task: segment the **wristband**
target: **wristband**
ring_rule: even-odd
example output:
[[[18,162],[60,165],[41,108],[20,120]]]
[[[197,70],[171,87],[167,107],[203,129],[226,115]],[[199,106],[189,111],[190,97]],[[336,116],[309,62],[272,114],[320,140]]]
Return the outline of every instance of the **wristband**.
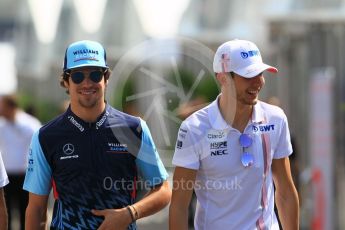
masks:
[[[134,205],[130,206],[132,207],[134,211],[134,215],[133,215],[135,219],[135,220],[139,219],[139,214],[137,210]]]
[[[130,207],[131,206],[127,206],[126,208],[128,211],[131,217],[133,223],[135,220],[135,219],[132,211]]]

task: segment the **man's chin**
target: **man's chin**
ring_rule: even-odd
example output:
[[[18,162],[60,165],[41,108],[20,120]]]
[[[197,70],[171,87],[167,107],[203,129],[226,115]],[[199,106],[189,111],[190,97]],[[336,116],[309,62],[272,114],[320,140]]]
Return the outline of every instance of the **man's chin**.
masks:
[[[249,105],[253,106],[257,104],[258,100],[256,99],[257,100],[252,100],[247,102],[247,105]]]
[[[92,108],[96,106],[97,105],[97,101],[93,100],[79,100],[79,103],[81,107],[88,108]]]

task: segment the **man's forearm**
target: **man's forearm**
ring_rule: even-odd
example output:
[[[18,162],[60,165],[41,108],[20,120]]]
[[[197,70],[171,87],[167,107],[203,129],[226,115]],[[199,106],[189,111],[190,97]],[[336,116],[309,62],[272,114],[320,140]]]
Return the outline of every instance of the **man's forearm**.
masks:
[[[169,211],[169,230],[188,230],[188,208],[177,207],[177,205],[171,205]]]
[[[295,190],[296,191],[292,191],[290,195],[284,198],[285,197],[278,195],[280,194],[276,194],[276,201],[280,220],[282,224],[283,229],[286,230],[298,230],[299,228],[299,203],[297,191]]]
[[[25,224],[25,229],[28,230],[46,230],[47,228],[47,216],[46,212],[38,210],[33,210],[32,208],[28,207],[26,211]]]
[[[7,213],[6,206],[2,207],[1,206],[0,213],[0,230],[7,230],[8,228],[8,217]]]
[[[137,211],[140,218],[144,217],[149,216],[159,211],[169,204],[171,197],[171,191],[169,185],[167,181],[164,181],[162,185],[158,187],[151,190],[144,198],[133,205],[131,206],[134,206],[134,211]]]
[[[3,188],[0,188],[0,230],[7,230],[8,228],[8,215],[7,211],[6,204],[4,196],[4,192]]]

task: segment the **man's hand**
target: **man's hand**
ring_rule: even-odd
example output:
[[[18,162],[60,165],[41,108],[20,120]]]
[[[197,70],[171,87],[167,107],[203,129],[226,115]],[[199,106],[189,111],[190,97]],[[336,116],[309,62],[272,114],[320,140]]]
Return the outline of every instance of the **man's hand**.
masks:
[[[110,209],[98,210],[94,210],[90,211],[95,215],[97,216],[101,216],[105,217],[103,222],[98,229],[99,230],[115,230],[113,229],[120,230],[126,230],[132,221],[130,214],[126,208],[121,208],[123,209]]]

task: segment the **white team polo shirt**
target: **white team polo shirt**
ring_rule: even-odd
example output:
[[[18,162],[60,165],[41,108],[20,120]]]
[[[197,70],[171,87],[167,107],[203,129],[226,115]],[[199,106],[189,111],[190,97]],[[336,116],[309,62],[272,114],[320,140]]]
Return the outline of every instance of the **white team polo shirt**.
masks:
[[[7,174],[3,163],[2,158],[1,151],[0,154],[0,188],[1,188],[8,184],[9,182]]]
[[[274,213],[274,190],[271,169],[272,159],[284,158],[292,154],[292,149],[287,119],[283,111],[278,107],[259,101],[254,107],[252,118],[245,128],[244,133],[249,135],[254,142],[245,150],[254,156],[254,164],[246,169],[241,162],[241,155],[244,149],[240,146],[239,139],[241,133],[226,123],[221,114],[218,105],[218,97],[214,102],[193,114],[182,123],[179,131],[173,161],[173,165],[197,170],[196,182],[194,187],[197,198],[195,225],[195,230],[252,229],[279,229],[276,217]]]
[[[23,111],[19,110],[16,115],[14,122],[10,122],[3,118],[0,118],[0,150],[2,154],[3,161],[8,175],[13,175],[17,174],[20,175],[25,173],[27,166],[27,156],[29,149],[30,144],[33,133],[41,127],[40,122],[34,117],[28,114]]]

